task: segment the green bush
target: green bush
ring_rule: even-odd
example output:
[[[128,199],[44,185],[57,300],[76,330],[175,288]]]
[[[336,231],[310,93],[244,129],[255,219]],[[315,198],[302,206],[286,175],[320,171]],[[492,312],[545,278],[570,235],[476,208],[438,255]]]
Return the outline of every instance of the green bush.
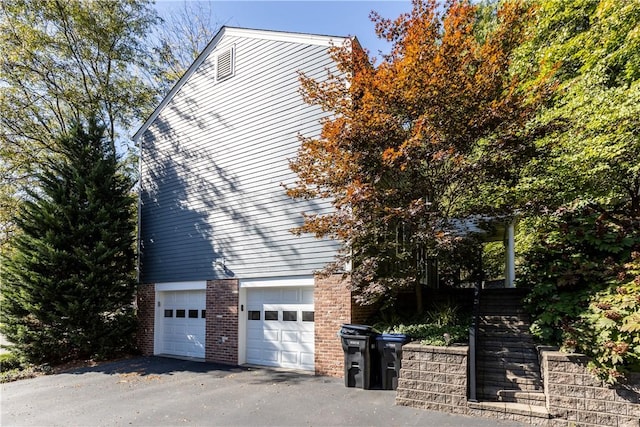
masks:
[[[46,367],[40,367],[27,363],[18,355],[14,353],[4,353],[0,355],[0,383],[4,383],[24,379],[31,378],[39,374],[46,372]]]
[[[413,340],[419,341],[423,344],[430,345],[444,346],[454,343],[464,343],[468,342],[468,334],[470,323],[468,316],[463,316],[458,307],[452,304],[444,304],[433,309],[424,316],[404,321],[398,316],[393,316],[375,324],[374,327],[384,333],[389,333],[404,334],[408,336]]]
[[[576,350],[593,357],[589,365],[600,378],[610,383],[614,383],[628,371],[640,372],[640,253],[634,253],[634,260],[626,265],[628,272],[610,283],[606,289],[592,296],[587,310],[581,315],[579,320],[568,333],[564,342],[564,346],[574,346]]]
[[[592,358],[591,367],[600,378],[612,384],[628,370],[640,370],[640,253],[640,224],[638,220],[615,214],[603,212],[601,208],[589,203],[580,203],[553,213],[529,227],[537,237],[537,241],[525,255],[524,267],[519,280],[533,288],[527,299],[534,320],[530,331],[545,344],[560,345],[562,350],[582,352]]]
[[[17,356],[12,353],[4,353],[0,355],[0,372],[3,373],[10,370],[17,369],[21,367],[21,361]]]
[[[561,345],[572,326],[589,307],[591,296],[603,290],[609,282],[624,271],[624,264],[630,261],[632,252],[640,246],[640,235],[637,222],[602,212],[599,208],[589,203],[580,203],[568,208],[564,208],[543,217],[521,224],[535,234],[534,242],[525,254],[517,285],[532,288],[527,300],[533,319],[531,332],[545,344]]]

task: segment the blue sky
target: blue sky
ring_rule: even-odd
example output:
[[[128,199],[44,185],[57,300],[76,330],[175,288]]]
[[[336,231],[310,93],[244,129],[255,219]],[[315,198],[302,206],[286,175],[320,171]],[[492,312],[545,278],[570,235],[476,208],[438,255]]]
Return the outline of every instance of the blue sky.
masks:
[[[396,18],[399,14],[410,11],[411,3],[407,0],[363,1],[308,1],[304,0],[290,1],[221,1],[215,0],[210,2],[215,22],[237,27],[341,36],[356,36],[363,47],[368,48],[372,56],[377,56],[379,50],[388,51],[388,44],[376,37],[373,24],[369,18],[370,11],[374,10],[387,18]],[[160,14],[171,13],[172,9],[184,7],[184,0],[156,0],[156,6]]]

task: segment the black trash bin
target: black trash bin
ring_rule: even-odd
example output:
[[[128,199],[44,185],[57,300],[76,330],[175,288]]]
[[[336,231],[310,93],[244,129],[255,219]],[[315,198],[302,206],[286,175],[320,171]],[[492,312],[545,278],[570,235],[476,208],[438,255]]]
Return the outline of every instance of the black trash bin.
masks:
[[[411,340],[404,334],[383,334],[376,337],[376,341],[380,364],[380,376],[381,388],[384,390],[393,390],[397,389],[399,375],[401,366],[402,346]]]
[[[373,327],[365,325],[343,324],[339,333],[341,337],[342,345],[344,353],[344,374],[346,387],[353,387],[366,389],[370,389],[377,384],[377,366],[376,337],[380,334]]]

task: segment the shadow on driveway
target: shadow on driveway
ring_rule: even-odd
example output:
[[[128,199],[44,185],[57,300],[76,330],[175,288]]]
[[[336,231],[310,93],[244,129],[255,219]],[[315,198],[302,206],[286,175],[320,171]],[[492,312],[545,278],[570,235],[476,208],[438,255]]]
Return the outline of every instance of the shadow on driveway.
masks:
[[[395,391],[365,390],[345,387],[342,379],[274,369],[235,367],[193,361],[154,357],[142,357],[111,362],[92,367],[74,369],[57,374],[4,384],[1,389],[1,425],[48,426],[100,426],[105,425],[170,426],[179,425],[260,426],[425,426],[518,426],[522,424],[459,416],[398,406],[394,405]]]
[[[91,372],[98,372],[111,375],[116,374],[125,374],[136,373],[139,375],[173,375],[180,372],[203,373],[223,376],[233,372],[241,372],[246,370],[245,368],[180,359],[164,357],[134,357],[136,358],[123,359],[111,362],[101,363],[95,366],[69,369],[60,373],[80,375]]]
[[[296,384],[313,379],[320,379],[324,377],[316,377],[311,373],[302,371],[279,369],[272,369],[264,367],[250,367],[225,365],[206,362],[166,357],[137,357],[139,358],[125,359],[104,363],[94,366],[70,369],[59,373],[65,374],[80,375],[88,373],[101,373],[109,375],[136,375],[142,377],[152,375],[176,375],[181,373],[200,374],[206,374],[211,378],[221,378],[244,373],[246,377],[251,377],[251,384],[269,383],[269,384],[285,382],[292,384]]]

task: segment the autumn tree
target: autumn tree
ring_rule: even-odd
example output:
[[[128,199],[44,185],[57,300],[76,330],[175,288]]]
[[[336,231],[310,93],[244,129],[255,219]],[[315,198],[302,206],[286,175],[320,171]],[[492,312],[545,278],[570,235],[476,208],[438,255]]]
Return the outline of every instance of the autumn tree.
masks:
[[[306,215],[298,232],[333,238],[344,242],[344,252],[327,271],[339,271],[346,262],[351,262],[352,289],[360,302],[371,303],[384,297],[392,299],[397,290],[416,286],[421,278],[424,259],[463,244],[469,236],[460,229],[464,219],[477,214],[510,214],[514,197],[506,190],[514,185],[518,168],[528,156],[531,146],[526,124],[545,93],[545,79],[525,92],[518,89],[521,76],[510,71],[512,52],[523,41],[524,24],[530,17],[528,8],[521,2],[504,2],[492,13],[467,1],[449,1],[441,8],[436,1],[414,0],[410,12],[391,20],[372,13],[378,36],[392,42],[392,51],[377,64],[353,40],[351,44],[331,49],[338,68],[324,82],[301,76],[304,99],[309,103],[319,106],[333,115],[324,121],[319,138],[303,138],[301,149],[291,167],[300,177],[296,186],[288,189],[290,196],[301,198],[326,198],[333,202],[333,212],[322,215]]]

